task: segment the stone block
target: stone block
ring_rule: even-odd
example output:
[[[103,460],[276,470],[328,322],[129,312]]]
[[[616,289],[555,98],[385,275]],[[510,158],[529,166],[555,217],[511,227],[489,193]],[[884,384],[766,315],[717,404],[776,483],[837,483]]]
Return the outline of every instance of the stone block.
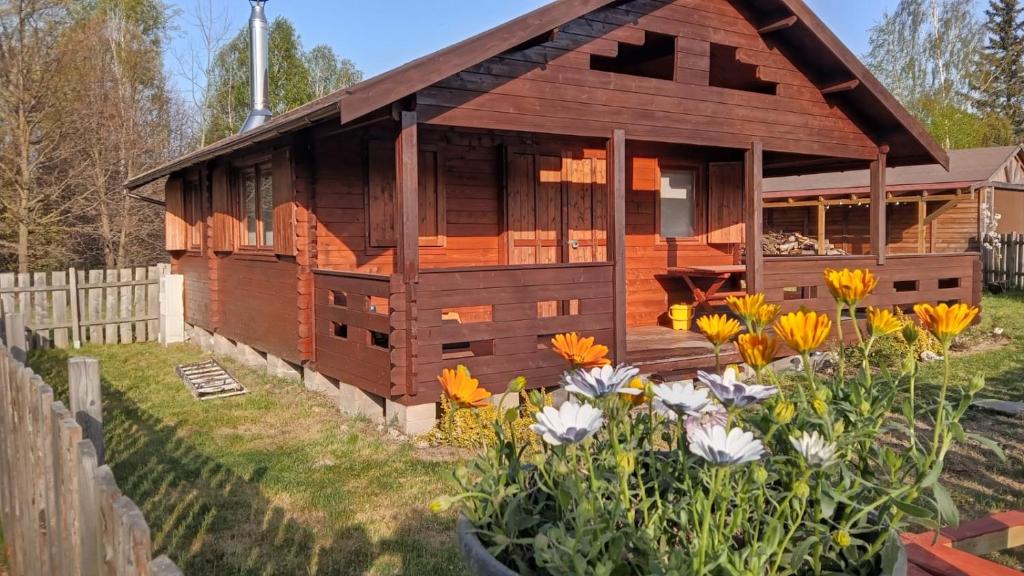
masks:
[[[266,354],[266,365],[267,373],[275,377],[282,378],[298,382],[302,380],[302,376],[298,368],[285,360],[272,354]]]
[[[506,395],[502,393],[500,394],[494,394],[488,399],[490,403],[501,410],[507,410],[511,408],[518,408],[521,404],[521,399],[519,394],[510,393]],[[504,401],[502,399],[504,395]]]
[[[206,352],[213,352],[214,348],[213,342],[214,338],[213,334],[201,327],[197,326],[192,326],[190,333],[191,342]]]
[[[267,359],[257,351],[249,346],[242,343],[236,343],[234,352],[232,356],[240,363],[251,368],[267,368]]]
[[[236,348],[235,343],[219,333],[215,333],[212,340],[213,348],[213,353],[217,355],[228,356],[234,357]]]
[[[410,405],[404,405],[387,399],[385,405],[385,412],[388,425],[393,426],[406,435],[413,436],[425,433],[432,429],[436,422],[437,405],[433,403]]]
[[[552,402],[554,407],[558,407],[569,399],[569,394],[564,388],[560,387],[548,391],[552,398]]]

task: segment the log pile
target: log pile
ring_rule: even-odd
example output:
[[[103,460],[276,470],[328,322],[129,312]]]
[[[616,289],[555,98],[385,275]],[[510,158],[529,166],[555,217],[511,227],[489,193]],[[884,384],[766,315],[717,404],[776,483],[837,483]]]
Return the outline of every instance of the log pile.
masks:
[[[818,255],[818,244],[817,240],[799,233],[789,233],[777,231],[765,231],[762,237],[763,253],[768,256],[791,255]],[[846,251],[836,247],[826,240],[825,255],[847,255]]]

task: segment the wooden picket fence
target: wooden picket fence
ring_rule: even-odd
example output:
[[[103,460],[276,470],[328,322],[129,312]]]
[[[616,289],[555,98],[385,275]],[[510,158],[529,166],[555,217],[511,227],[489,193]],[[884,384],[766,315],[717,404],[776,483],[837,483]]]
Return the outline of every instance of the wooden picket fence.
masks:
[[[110,468],[103,464],[102,409],[98,360],[78,357],[69,361],[70,410],[54,398],[54,390],[14,357],[23,357],[26,345],[23,331],[19,342],[11,342],[20,335],[13,335],[0,350],[0,501],[8,573],[14,576],[171,576],[183,574],[165,555],[153,560],[150,530],[138,506],[120,491]]]
[[[986,285],[998,285],[1011,290],[1024,290],[1024,234],[1018,233],[1000,234],[1000,244],[998,248],[986,248],[983,255],[983,276]]]
[[[85,342],[107,344],[156,341],[159,330],[159,279],[170,272],[167,263],[153,266],[106,270],[76,270],[30,273],[0,273],[0,317],[17,312],[24,316],[27,329],[33,334],[33,347],[67,347]]]

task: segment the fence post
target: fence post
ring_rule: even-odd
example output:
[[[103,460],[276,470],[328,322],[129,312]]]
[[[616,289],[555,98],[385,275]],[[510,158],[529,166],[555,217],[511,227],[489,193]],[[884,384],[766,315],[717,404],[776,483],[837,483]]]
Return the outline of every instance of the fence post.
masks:
[[[5,343],[12,357],[17,361],[23,364],[27,362],[27,354],[28,350],[25,330],[24,317],[22,313],[9,313],[4,316],[4,325]]]
[[[71,317],[72,345],[75,350],[81,347],[81,334],[79,302],[77,270],[72,266],[69,270],[70,311]]]
[[[98,462],[97,466],[103,465],[104,459],[103,421],[100,372],[98,359],[91,357],[75,357],[68,361],[69,392],[71,412],[75,420],[81,427],[83,431],[83,438],[92,441]]]
[[[159,299],[160,303],[159,324],[159,341],[164,345],[185,342],[184,325],[183,276],[179,274],[167,274],[160,277],[160,285]]]

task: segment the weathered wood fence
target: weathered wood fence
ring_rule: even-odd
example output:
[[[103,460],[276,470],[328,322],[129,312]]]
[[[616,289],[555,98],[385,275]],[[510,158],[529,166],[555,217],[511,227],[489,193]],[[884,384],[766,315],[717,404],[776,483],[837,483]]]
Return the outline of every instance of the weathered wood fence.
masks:
[[[182,573],[165,555],[153,560],[150,530],[138,506],[121,492],[109,467],[103,464],[102,418],[99,365],[97,359],[82,357],[69,360],[70,411],[54,397],[53,389],[18,360],[26,348],[22,331],[0,346],[0,506],[9,573],[13,576],[176,576]]]
[[[107,270],[76,270],[30,273],[0,273],[0,317],[17,312],[24,316],[26,328],[32,333],[32,346],[65,348],[85,342],[111,344],[157,340],[159,329],[159,300],[160,278],[169,273],[169,265],[159,264],[153,266]]]
[[[1009,289],[1024,290],[1024,234],[1018,233],[1000,234],[1000,245],[996,248],[986,248],[983,255],[984,273],[984,280],[986,285],[997,284]]]

